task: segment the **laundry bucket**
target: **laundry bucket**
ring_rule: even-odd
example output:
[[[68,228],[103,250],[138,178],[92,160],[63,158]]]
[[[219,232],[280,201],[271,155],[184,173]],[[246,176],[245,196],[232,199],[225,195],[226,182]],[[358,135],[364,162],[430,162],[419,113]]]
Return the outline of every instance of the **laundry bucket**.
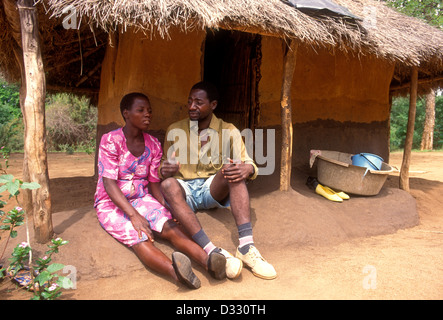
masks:
[[[351,157],[352,161],[352,164],[356,166],[365,167],[371,170],[380,170],[382,165],[383,160],[380,156],[368,153],[358,153],[360,154],[356,154]]]

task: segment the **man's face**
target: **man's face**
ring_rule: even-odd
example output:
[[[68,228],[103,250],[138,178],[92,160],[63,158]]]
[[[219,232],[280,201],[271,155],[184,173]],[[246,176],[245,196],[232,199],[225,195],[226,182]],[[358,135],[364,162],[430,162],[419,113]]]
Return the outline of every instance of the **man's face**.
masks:
[[[205,119],[210,116],[217,105],[217,101],[215,100],[211,102],[208,99],[206,91],[199,89],[195,89],[190,92],[188,99],[188,113],[191,120],[196,121],[200,121]]]

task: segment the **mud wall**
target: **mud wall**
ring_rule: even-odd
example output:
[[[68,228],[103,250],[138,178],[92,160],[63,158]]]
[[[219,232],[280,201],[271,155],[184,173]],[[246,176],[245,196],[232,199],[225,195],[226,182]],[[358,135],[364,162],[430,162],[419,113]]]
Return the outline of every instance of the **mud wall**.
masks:
[[[171,40],[163,39],[158,36],[152,39],[140,32],[136,33],[132,32],[119,33],[117,37],[107,49],[102,68],[98,110],[98,136],[114,128],[124,125],[119,106],[121,98],[128,93],[136,91],[146,94],[150,99],[153,110],[153,120],[151,126],[152,131],[164,131],[171,122],[181,119],[187,115],[186,104],[189,91],[192,85],[201,79],[201,47],[205,36],[204,32],[181,33],[177,30],[170,29]]]
[[[324,48],[313,48],[299,45],[291,95],[294,142],[293,147],[293,165],[307,167],[310,149],[326,149],[350,153],[367,152],[378,154],[388,161],[389,153],[389,119],[390,115],[389,86],[394,69],[393,65],[372,56],[355,56],[350,53],[330,52]],[[282,80],[283,60],[275,57],[283,57],[283,42],[277,38],[262,37],[262,56],[260,89],[260,127],[280,127],[280,96]]]
[[[388,161],[389,149],[389,85],[394,70],[394,66],[372,56],[354,56],[350,53],[346,55],[340,52],[330,52],[323,48],[313,48],[300,45],[298,51],[292,91],[293,127],[294,131],[293,164],[297,166],[307,166],[310,149],[327,149],[351,153],[368,152],[378,154]],[[128,32],[120,33],[111,46],[108,46],[102,69],[99,100],[98,137],[108,131],[124,124],[119,108],[119,102],[124,94],[135,91],[143,92],[149,96],[153,108],[154,118],[151,128],[154,134],[162,140],[162,134],[169,124],[186,116],[186,100],[191,86],[202,78],[203,47],[205,36],[204,32],[181,33],[175,29],[170,31],[170,40],[159,38],[150,39],[141,33]],[[260,112],[258,126],[263,128],[270,127],[279,129],[280,123],[280,100],[284,43],[280,38],[262,37],[261,79],[259,84]],[[276,148],[278,153],[280,142],[277,137]]]

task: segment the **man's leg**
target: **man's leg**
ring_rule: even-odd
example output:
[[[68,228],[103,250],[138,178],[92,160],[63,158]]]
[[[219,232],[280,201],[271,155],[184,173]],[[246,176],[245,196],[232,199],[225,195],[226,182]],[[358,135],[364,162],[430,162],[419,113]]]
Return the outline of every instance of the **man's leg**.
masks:
[[[201,228],[200,222],[198,220],[195,216],[195,214],[189,206],[186,201],[186,195],[185,191],[180,184],[175,178],[168,178],[161,182],[161,190],[164,197],[167,203],[173,214],[174,218],[178,220],[184,227],[187,232],[192,235],[198,232]]]
[[[230,201],[231,211],[238,229],[239,235],[239,250],[245,255],[248,251],[250,246],[253,245],[253,238],[250,214],[250,204],[249,193],[245,182],[244,181],[233,183],[226,180],[220,171],[215,176],[210,187],[210,191],[213,198],[220,203],[224,202],[229,197]]]
[[[239,245],[236,253],[236,257],[242,260],[246,265],[252,269],[253,274],[261,278],[268,279],[274,279],[277,275],[273,266],[264,259],[254,245],[253,234],[250,215],[250,204],[249,193],[245,181],[237,182],[229,182],[225,179],[220,171],[215,176],[210,187],[210,191],[213,198],[220,203],[225,201],[229,197],[230,201],[231,211],[238,229],[239,239]]]
[[[174,178],[168,178],[161,182],[161,189],[164,197],[168,204],[174,218],[182,225],[185,230],[192,238],[208,255],[208,269],[214,278],[219,279],[226,277],[226,258],[217,251],[215,245],[210,240],[202,228],[200,223],[193,210],[191,209],[186,201],[186,193],[178,181]]]

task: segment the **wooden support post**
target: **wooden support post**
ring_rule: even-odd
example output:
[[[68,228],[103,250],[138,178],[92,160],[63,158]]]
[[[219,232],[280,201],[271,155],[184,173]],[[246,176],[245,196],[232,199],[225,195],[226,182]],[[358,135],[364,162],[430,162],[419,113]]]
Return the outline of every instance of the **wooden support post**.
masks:
[[[17,6],[19,10],[22,42],[24,68],[25,82],[25,94],[23,106],[23,116],[26,124],[25,129],[24,149],[27,162],[30,181],[39,183],[42,187],[32,191],[32,200],[35,241],[39,243],[45,243],[49,241],[53,234],[50,197],[46,147],[45,106],[46,83],[45,79],[38,28],[37,10],[33,0],[17,0]]]
[[[409,192],[409,170],[410,162],[413,140],[413,136],[415,123],[416,107],[417,94],[418,80],[418,71],[417,67],[413,67],[411,73],[410,99],[409,104],[409,109],[407,129],[402,163],[400,172],[399,187],[405,191]]]
[[[292,124],[291,90],[291,86],[296,63],[296,59],[298,43],[291,39],[286,48],[283,67],[283,76],[281,96],[281,114],[282,136],[281,164],[280,179],[280,191],[288,191],[290,187],[292,159],[293,129]]]

